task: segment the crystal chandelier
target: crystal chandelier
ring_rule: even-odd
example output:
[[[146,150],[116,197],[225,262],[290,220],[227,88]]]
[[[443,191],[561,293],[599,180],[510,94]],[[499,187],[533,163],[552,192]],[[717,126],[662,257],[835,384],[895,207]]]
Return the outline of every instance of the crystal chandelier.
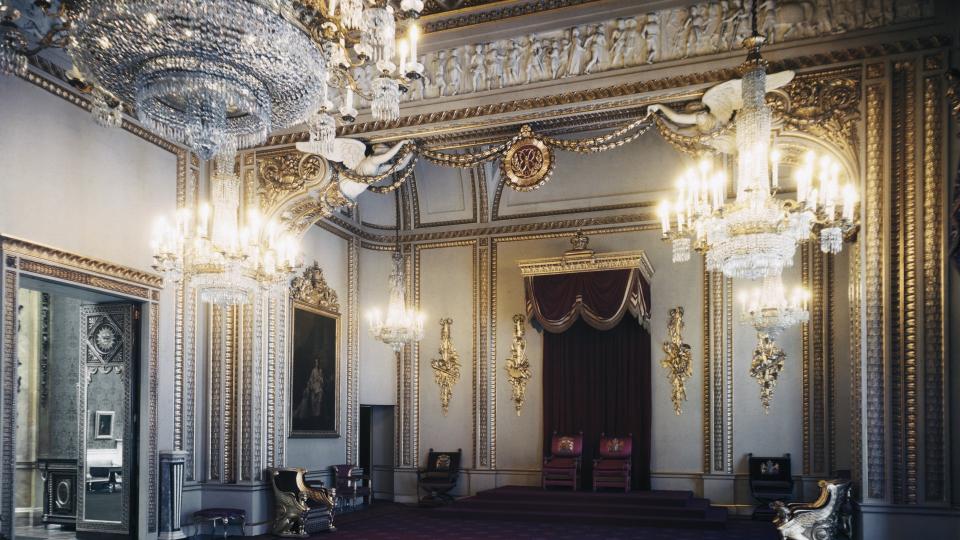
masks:
[[[335,128],[333,98],[341,100],[341,119],[351,122],[357,115],[352,99],[355,92],[373,103],[371,113],[379,121],[398,117],[400,95],[411,78],[422,76],[423,66],[416,59],[416,30],[411,28],[411,41],[400,46],[399,64],[394,64],[396,23],[395,9],[388,2],[365,0],[305,0],[297,3],[272,0],[149,0],[137,2],[104,2],[77,0],[70,11],[70,42],[67,49],[79,73],[94,87],[120,102],[134,106],[140,122],[163,137],[183,143],[205,160],[213,158],[224,148],[245,148],[262,143],[270,132],[307,122],[312,140],[325,145]],[[368,88],[360,87],[356,71],[370,67],[376,74]],[[417,16],[421,2],[405,0],[399,5],[404,17]]]
[[[241,217],[238,180],[232,170],[237,150],[263,143],[270,132],[305,123],[310,133],[309,145],[332,151],[337,112],[344,123],[356,120],[355,95],[370,103],[374,120],[398,119],[400,98],[412,79],[421,78],[424,68],[417,56],[418,29],[409,23],[409,40],[396,41],[398,20],[418,17],[422,0],[400,0],[396,11],[390,0],[154,0],[106,2],[91,0],[60,1],[55,12],[47,0],[34,2],[50,29],[19,23],[20,13],[0,1],[0,73],[25,75],[28,57],[50,47],[64,47],[74,64],[67,75],[72,85],[90,96],[94,118],[100,126],[121,126],[124,108],[135,111],[139,122],[162,137],[183,144],[203,160],[216,160],[211,182],[211,203],[178,214],[171,222],[159,222],[153,240],[155,267],[178,280],[188,276],[205,301],[229,304],[248,302],[254,290],[284,285],[296,262],[297,245],[274,224],[265,225],[255,212]]]
[[[422,340],[424,315],[405,303],[405,288],[404,259],[399,240],[399,211],[398,209],[396,236],[396,244],[393,256],[393,269],[389,278],[389,299],[385,319],[378,310],[373,310],[368,315],[369,330],[373,338],[391,346],[395,353],[399,354],[404,345]],[[396,202],[399,210],[399,195]]]
[[[161,217],[156,224],[152,244],[154,255],[154,268],[172,280],[179,281],[189,275],[189,284],[198,290],[201,301],[224,305],[249,304],[257,291],[286,287],[290,277],[299,265],[298,245],[292,235],[282,231],[275,222],[264,223],[258,211],[252,207],[241,220],[240,179],[233,171],[234,157],[216,159],[216,167],[210,181],[210,203],[201,203],[193,210],[181,209],[171,222]]]
[[[808,304],[810,295],[808,291],[800,287],[796,288],[788,300],[780,275],[763,278],[761,286],[743,291],[738,295],[741,303],[741,322],[752,326],[761,334],[774,338],[780,334],[785,328],[807,321],[809,317]]]
[[[741,65],[743,106],[737,113],[735,123],[737,152],[734,201],[726,201],[726,172],[715,170],[711,159],[703,158],[697,167],[684,173],[679,180],[676,203],[662,202],[659,211],[664,239],[672,242],[674,263],[688,261],[693,250],[704,252],[707,268],[733,278],[758,279],[780,275],[784,267],[792,266],[797,244],[806,241],[819,231],[822,251],[835,254],[841,250],[843,235],[855,225],[854,209],[858,195],[852,183],[840,187],[840,165],[828,155],[818,158],[810,152],[797,172],[797,200],[776,197],[779,187],[780,151],[771,144],[771,111],[765,101],[766,61],[759,55],[764,38],[755,32],[743,42],[749,50],[747,60]]]

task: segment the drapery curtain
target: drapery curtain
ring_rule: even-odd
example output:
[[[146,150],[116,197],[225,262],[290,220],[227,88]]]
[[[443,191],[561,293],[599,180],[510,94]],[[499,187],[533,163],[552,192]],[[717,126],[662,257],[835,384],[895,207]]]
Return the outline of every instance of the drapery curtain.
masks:
[[[550,448],[550,437],[554,430],[561,434],[584,433],[584,449],[580,489],[590,489],[593,464],[601,432],[614,436],[632,434],[634,438],[633,455],[633,489],[650,489],[651,378],[650,357],[650,334],[631,316],[621,318],[618,324],[605,331],[595,329],[582,320],[575,321],[562,333],[544,333],[543,374],[543,405],[544,449]]]
[[[638,269],[622,269],[525,277],[525,288],[527,315],[533,325],[550,333],[565,332],[580,318],[596,330],[608,330],[617,326],[627,313],[643,323],[649,318],[649,284]]]

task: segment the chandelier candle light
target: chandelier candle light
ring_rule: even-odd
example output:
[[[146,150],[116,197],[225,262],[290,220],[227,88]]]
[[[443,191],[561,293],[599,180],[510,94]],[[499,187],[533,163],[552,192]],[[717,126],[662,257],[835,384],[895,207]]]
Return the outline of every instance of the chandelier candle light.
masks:
[[[281,230],[277,223],[272,221],[264,224],[258,210],[250,208],[241,222],[240,180],[233,172],[233,157],[227,158],[217,158],[215,172],[211,177],[211,203],[201,202],[194,210],[182,209],[176,213],[172,223],[163,217],[157,221],[152,242],[155,268],[174,281],[179,281],[189,275],[190,285],[197,288],[202,301],[224,305],[249,304],[255,291],[287,287],[289,279],[299,265],[298,244],[292,235]]]
[[[372,310],[368,315],[368,323],[371,336],[375,339],[391,346],[398,358],[404,345],[422,340],[424,329],[424,315],[411,306],[407,305],[405,298],[405,283],[404,260],[399,237],[400,223],[400,206],[399,189],[396,193],[397,220],[395,242],[395,250],[393,256],[393,268],[389,278],[389,300],[385,319],[378,310]]]
[[[808,153],[797,173],[797,200],[791,200],[777,196],[780,185],[780,150],[771,144],[771,111],[765,101],[766,62],[758,52],[765,38],[756,34],[744,41],[749,50],[747,61],[741,66],[743,107],[738,111],[735,122],[737,154],[734,201],[726,201],[727,179],[724,171],[715,169],[712,158],[703,157],[697,166],[684,173],[677,182],[676,202],[663,201],[659,208],[663,238],[673,243],[673,262],[686,262],[694,250],[704,253],[708,271],[721,271],[727,277],[755,280],[780,275],[783,269],[792,265],[797,245],[808,240],[818,231],[823,252],[835,254],[842,249],[843,235],[855,226],[855,207],[858,198],[853,183],[846,182],[841,189],[839,162],[827,155],[818,158],[813,152]]]

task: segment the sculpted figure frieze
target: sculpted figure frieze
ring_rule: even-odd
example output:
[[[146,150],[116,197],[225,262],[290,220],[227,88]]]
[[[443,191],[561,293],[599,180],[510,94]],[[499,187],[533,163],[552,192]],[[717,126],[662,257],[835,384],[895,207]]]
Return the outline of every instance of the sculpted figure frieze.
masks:
[[[433,78],[424,80],[422,88],[415,88],[406,94],[406,100],[427,99],[500,89],[505,87],[586,75],[668,61],[737,50],[751,31],[750,15],[737,0],[706,0],[695,4],[522,36],[515,36],[487,43],[472,44],[428,53],[422,62],[432,68]],[[810,38],[884,26],[933,16],[933,0],[897,0],[895,10],[889,0],[763,0],[759,6],[758,23],[761,32],[773,43]]]

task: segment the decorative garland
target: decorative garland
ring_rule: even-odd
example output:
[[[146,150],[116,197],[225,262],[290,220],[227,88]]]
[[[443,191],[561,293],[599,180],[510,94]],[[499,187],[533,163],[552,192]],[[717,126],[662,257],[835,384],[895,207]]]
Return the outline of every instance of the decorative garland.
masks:
[[[519,133],[504,142],[481,151],[462,154],[453,154],[431,150],[411,141],[403,146],[392,165],[385,172],[375,175],[359,175],[340,163],[333,163],[334,181],[343,179],[368,185],[368,190],[380,194],[393,192],[405,183],[411,176],[420,157],[440,166],[462,168],[470,168],[500,158],[504,178],[509,186],[518,191],[527,191],[539,188],[549,180],[555,164],[553,149],[581,153],[596,153],[615,149],[634,141],[649,131],[655,124],[651,119],[654,115],[649,112],[645,116],[607,134],[587,139],[569,140],[537,135],[529,125],[523,125]],[[392,176],[393,180],[388,185],[375,185]],[[401,166],[412,153],[413,157],[406,165]]]

